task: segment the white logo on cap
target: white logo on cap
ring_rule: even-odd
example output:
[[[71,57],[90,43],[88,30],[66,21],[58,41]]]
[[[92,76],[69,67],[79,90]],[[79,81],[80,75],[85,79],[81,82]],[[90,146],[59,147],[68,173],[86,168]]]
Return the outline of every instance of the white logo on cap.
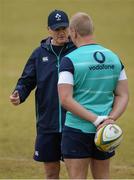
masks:
[[[61,20],[61,15],[57,13],[55,16],[56,20],[59,21]]]

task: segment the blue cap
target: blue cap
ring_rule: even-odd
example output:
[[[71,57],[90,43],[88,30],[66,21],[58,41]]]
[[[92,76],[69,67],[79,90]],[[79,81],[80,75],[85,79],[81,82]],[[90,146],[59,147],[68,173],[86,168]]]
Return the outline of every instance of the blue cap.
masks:
[[[63,11],[59,10],[55,10],[51,12],[48,17],[48,27],[50,27],[50,29],[55,30],[61,27],[68,27],[69,25],[69,20],[67,14]]]

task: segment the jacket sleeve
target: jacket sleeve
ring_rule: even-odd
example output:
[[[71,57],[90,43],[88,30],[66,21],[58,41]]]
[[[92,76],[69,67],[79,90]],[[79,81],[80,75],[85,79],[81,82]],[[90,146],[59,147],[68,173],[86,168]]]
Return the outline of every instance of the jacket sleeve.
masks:
[[[15,90],[18,90],[20,98],[20,101],[21,103],[24,102],[29,95],[31,91],[35,88],[36,84],[36,54],[34,51],[28,60],[25,66],[22,74],[17,83]]]

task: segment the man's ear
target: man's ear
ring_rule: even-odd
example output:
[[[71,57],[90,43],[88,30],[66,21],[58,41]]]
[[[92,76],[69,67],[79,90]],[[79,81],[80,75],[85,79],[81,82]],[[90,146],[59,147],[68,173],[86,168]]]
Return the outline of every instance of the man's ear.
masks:
[[[77,32],[74,28],[74,37],[77,38],[78,36]]]
[[[47,27],[49,34],[52,35],[52,31],[50,27]]]
[[[71,30],[75,38],[77,37],[77,33],[75,29],[74,28],[70,28],[70,32]]]
[[[50,27],[48,25],[47,30],[50,31],[51,31]]]

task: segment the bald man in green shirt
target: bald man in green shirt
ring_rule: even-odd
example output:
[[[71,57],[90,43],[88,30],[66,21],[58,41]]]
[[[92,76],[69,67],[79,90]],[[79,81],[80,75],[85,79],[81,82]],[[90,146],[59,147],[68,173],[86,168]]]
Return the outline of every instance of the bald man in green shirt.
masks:
[[[125,110],[128,102],[128,88],[127,79],[124,67],[119,58],[114,52],[96,43],[93,36],[94,29],[92,20],[90,16],[84,13],[77,13],[71,18],[70,25],[70,32],[72,40],[77,47],[77,49],[67,55],[62,59],[60,67],[60,72],[58,85],[58,89],[61,102],[64,108],[67,109],[66,119],[62,137],[62,151],[66,166],[69,174],[69,178],[74,179],[84,179],[87,177],[88,167],[90,165],[92,174],[94,179],[109,179],[110,159],[116,152],[103,152],[97,149],[94,143],[94,137],[97,129],[106,124],[113,123],[120,117]]]

